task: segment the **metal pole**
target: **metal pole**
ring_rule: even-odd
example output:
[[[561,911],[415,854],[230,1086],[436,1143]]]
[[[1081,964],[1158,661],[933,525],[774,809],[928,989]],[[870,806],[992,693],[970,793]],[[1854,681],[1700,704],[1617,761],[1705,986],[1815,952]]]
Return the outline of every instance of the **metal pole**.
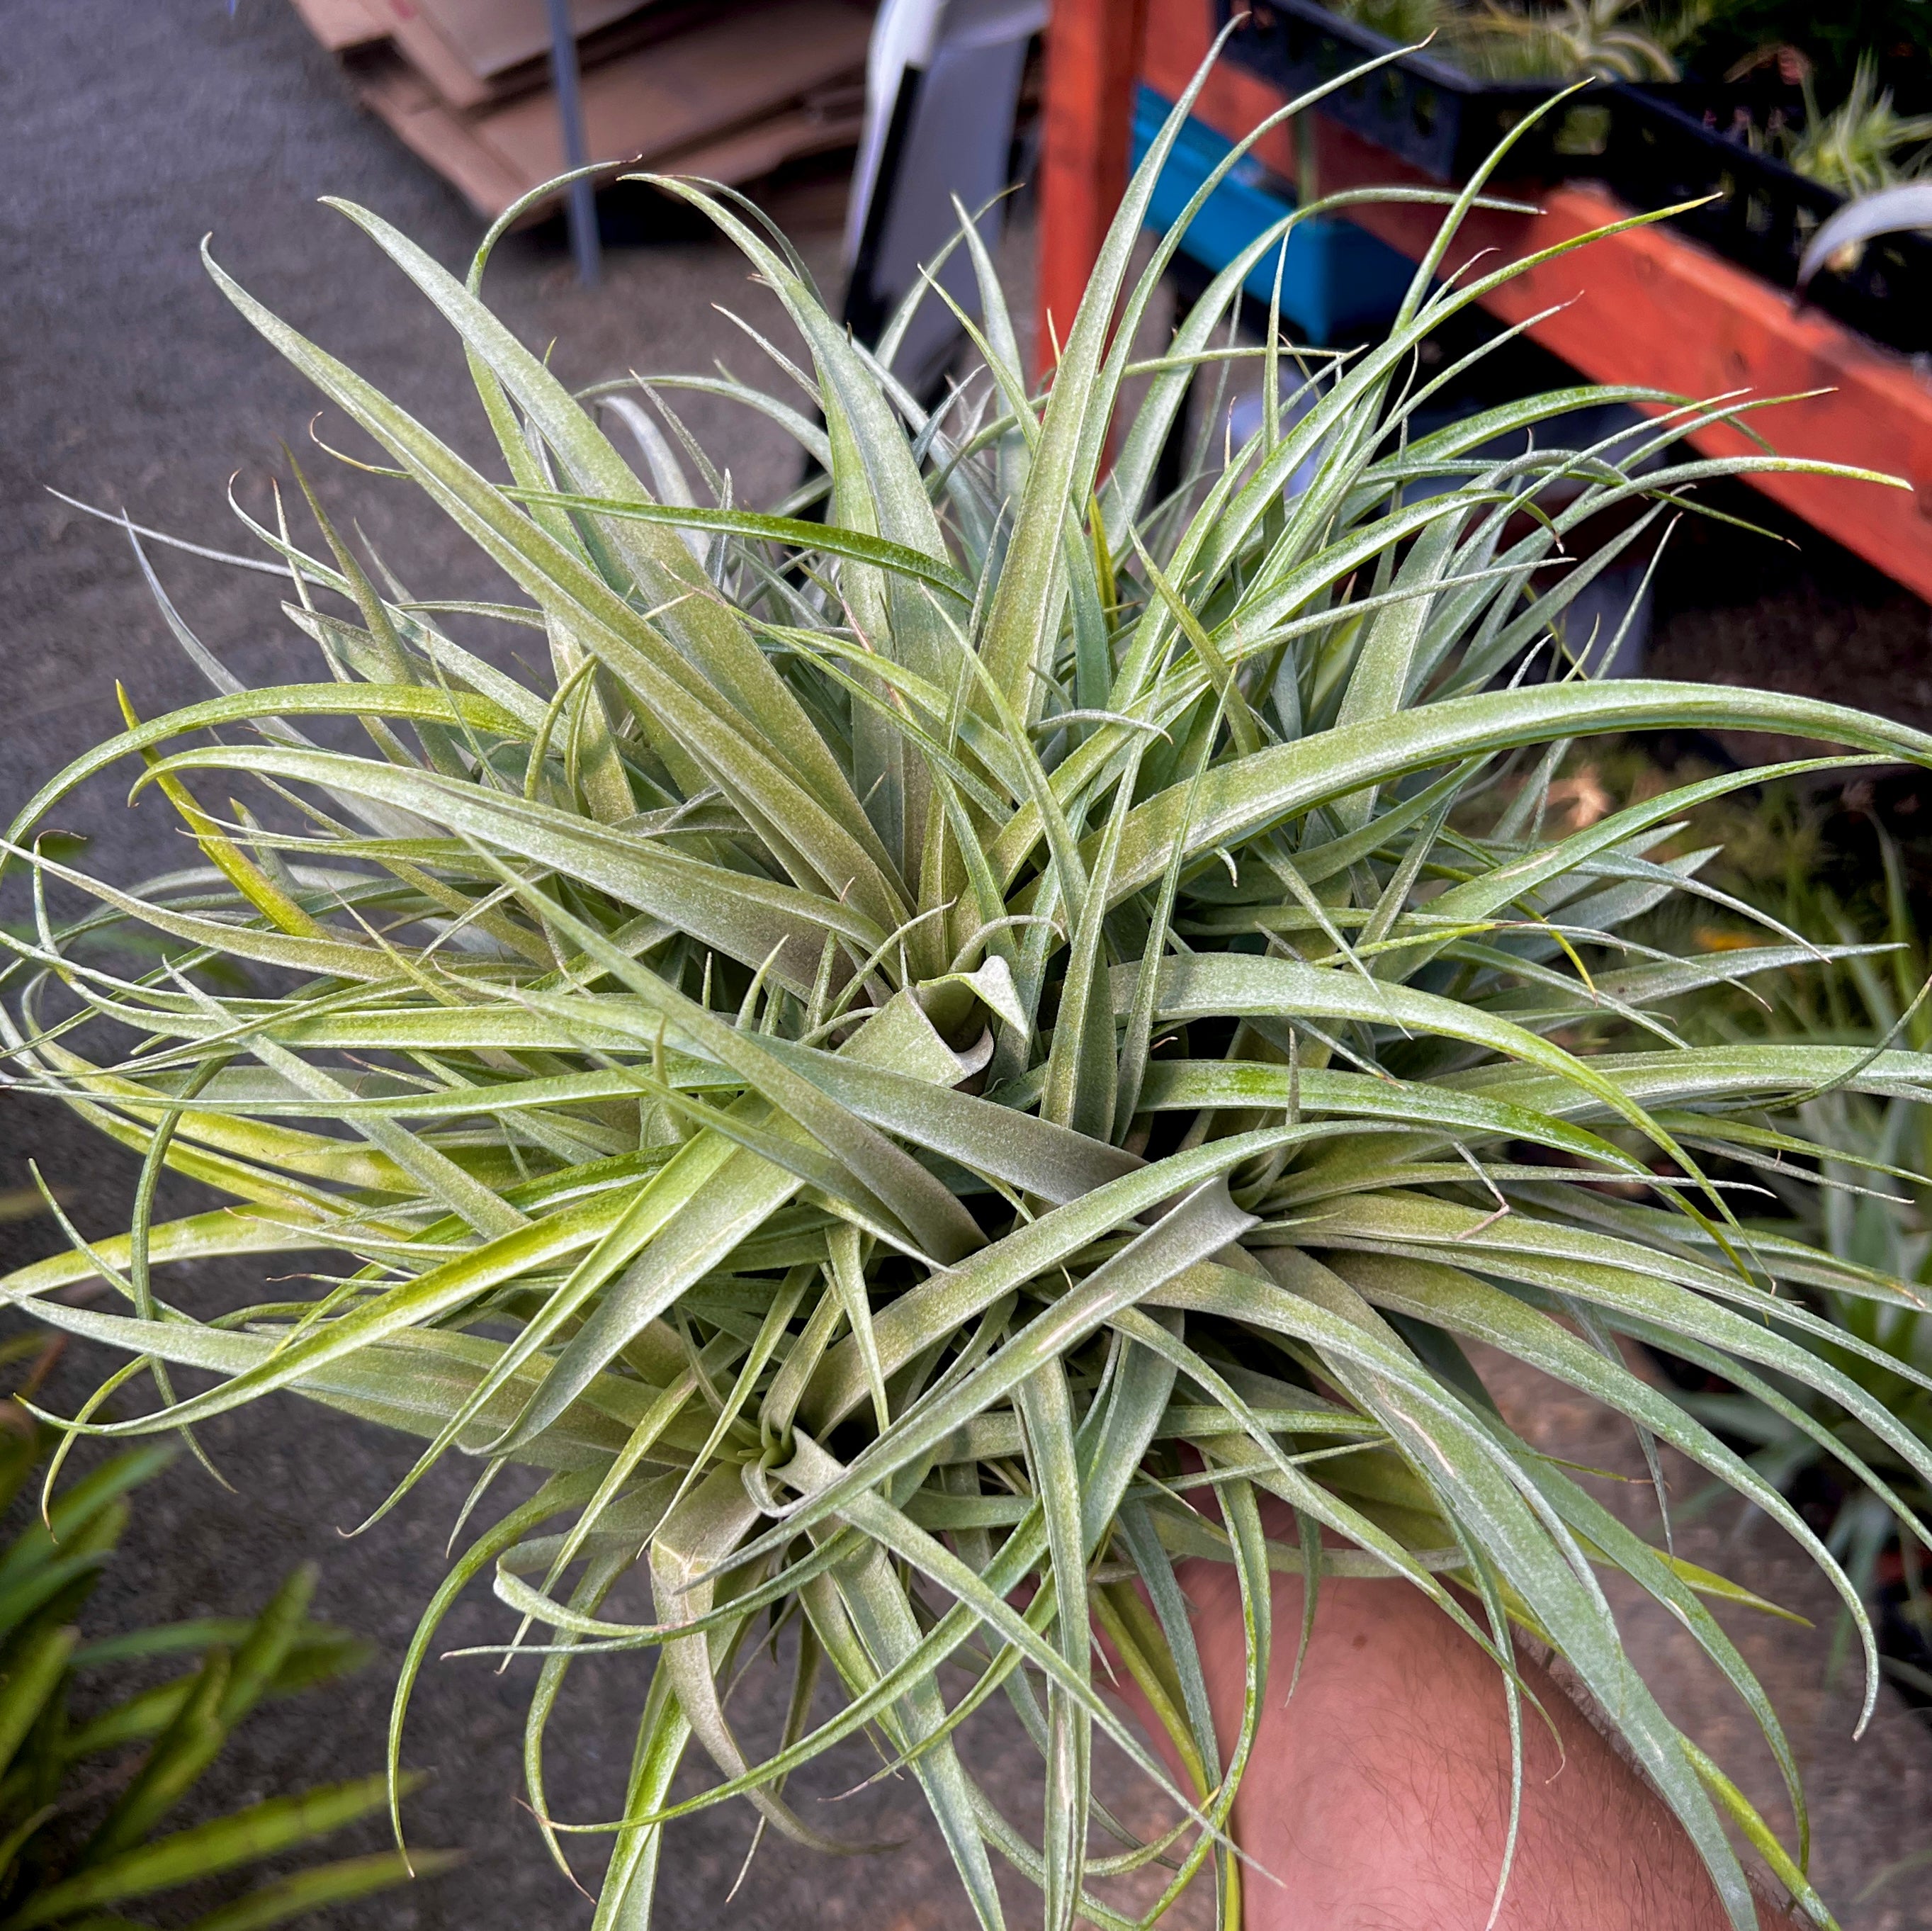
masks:
[[[551,68],[566,167],[573,173],[586,168],[589,161],[582,110],[575,41],[567,0],[546,0],[551,35]],[[588,175],[581,175],[570,185],[567,218],[579,281],[586,286],[596,284],[600,278],[601,255],[593,184]]]

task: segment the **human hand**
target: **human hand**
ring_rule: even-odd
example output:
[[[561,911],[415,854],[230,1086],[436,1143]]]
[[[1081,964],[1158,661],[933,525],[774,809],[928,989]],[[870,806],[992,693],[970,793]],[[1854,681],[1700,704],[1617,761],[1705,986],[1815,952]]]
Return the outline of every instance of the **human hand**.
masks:
[[[1496,1662],[1418,1590],[1401,1580],[1328,1579],[1320,1585],[1312,1633],[1292,1698],[1287,1689],[1304,1610],[1300,1578],[1274,1578],[1275,1661],[1254,1748],[1234,1807],[1232,1834],[1242,1852],[1245,1931],[1484,1931],[1491,1923],[1508,1838],[1511,1755],[1504,1683]],[[1666,1805],[1544,1669],[1521,1655],[1524,1758],[1519,1839],[1495,1931],[1725,1931],[1729,1922],[1695,1848]],[[1238,1732],[1246,1653],[1237,1578],[1231,1565],[1195,1560],[1180,1567],[1216,1728],[1225,1747]],[[1165,1749],[1165,1734],[1123,1671],[1123,1692]],[[1804,1920],[1762,1905],[1763,1931],[1798,1931]]]

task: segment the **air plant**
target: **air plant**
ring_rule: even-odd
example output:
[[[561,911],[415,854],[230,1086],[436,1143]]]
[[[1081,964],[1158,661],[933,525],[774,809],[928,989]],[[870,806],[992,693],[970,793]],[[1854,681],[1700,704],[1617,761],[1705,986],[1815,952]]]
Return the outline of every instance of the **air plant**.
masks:
[[[1708,14],[1708,7],[1698,4],[1666,20],[1650,15],[1643,0],[1562,0],[1556,7],[1517,6],[1492,0],[1475,7],[1452,0],[1338,0],[1335,11],[1399,45],[1411,48],[1434,42],[1430,50],[1472,73],[1496,80],[1562,82],[1591,78],[1640,81],[1675,80],[1679,76],[1674,51],[1694,37]]]
[[[20,810],[9,861],[34,887],[30,935],[15,941],[6,1041],[21,1086],[56,1095],[138,1155],[141,1205],[130,1231],[9,1278],[40,1319],[119,1348],[157,1405],[66,1425],[116,1438],[191,1428],[292,1389],[426,1440],[386,1508],[452,1450],[478,1458],[482,1520],[428,1605],[398,1688],[396,1729],[436,1629],[458,1593],[484,1578],[536,1667],[526,1755],[536,1819],[560,1858],[544,1739],[577,1656],[637,1656],[637,1745],[597,1907],[597,1931],[646,1922],[668,1820],[742,1795],[762,1832],[824,1845],[785,1782],[817,1753],[868,1728],[931,1805],[980,1922],[1000,1924],[995,1863],[1036,1883],[1049,1929],[1112,1926],[1119,1873],[1161,1881],[1157,1916],[1199,1873],[1238,1922],[1242,1872],[1227,1821],[1271,1671],[1270,1570],[1419,1589],[1498,1661],[1526,1632],[1568,1660],[1702,1851],[1732,1922],[1756,1923],[1727,1812],[1824,1922],[1804,1874],[1802,1788],[1776,1713],[1703,1599],[1728,1587],[1625,1527],[1487,1401],[1466,1344],[1501,1348],[1629,1417],[1772,1513],[1861,1619],[1856,1589],[1776,1488],[1668,1394],[1630,1374],[1619,1334],[1814,1389],[1931,1474],[1924,1449],[1828,1356],[1844,1332],[1778,1289],[1786,1251],[1744,1239],[1706,1158],[1826,1089],[1920,1095],[1925,1056],[1762,1042],[1689,1050],[1648,1010],[1701,980],[1741,981],[1830,956],[1778,929],[1715,959],[1632,950],[1617,929],[1672,895],[1707,893],[1696,861],[1652,856],[1717,779],[1546,833],[1540,800],[1562,746],[1594,732],[1724,725],[1932,762],[1932,738],[1794,697],[1658,682],[1604,683],[1551,658],[1563,613],[1705,478],[1792,465],[1767,455],[1700,458],[1686,439],[1734,404],[1707,407],[1634,387],[1516,401],[1431,431],[1419,350],[1514,267],[1439,278],[1480,180],[1447,205],[1386,341],[1322,365],[1259,350],[1262,419],[1239,446],[1216,418],[1178,494],[1152,492],[1190,386],[1220,346],[1244,279],[1336,200],[1286,216],[1180,317],[1150,364],[1132,348],[1182,230],[1130,267],[1154,186],[1199,81],[1136,173],[1043,395],[970,227],[983,371],[928,412],[892,373],[907,314],[868,351],[838,325],[797,258],[740,199],[651,176],[742,250],[803,338],[790,401],[720,374],[578,394],[489,308],[380,217],[337,204],[451,325],[500,448],[479,468],[209,262],[218,287],[516,587],[458,613],[548,649],[546,673],[512,675],[316,515],[319,540],[250,521],[290,620],[321,653],[312,683],[245,689],[164,597],[166,620],[214,686],[206,701],[138,720],[51,779]],[[1665,1716],[1624,1653],[1599,1570],[1666,1603],[1750,1701],[1801,1822],[1777,1845],[1724,1773]],[[35,849],[36,830],[77,786],[113,768],[170,801],[203,862],[128,889]],[[680,457],[679,388],[728,397],[776,420],[822,468],[816,484],[764,514]],[[170,1264],[209,1254],[347,1253],[314,1291],[216,1317],[163,1297]],[[1216,1733],[1178,1560],[1236,1566],[1248,1608],[1246,1693],[1238,1723]],[[1047,1797],[1036,1838],[954,1746],[956,1731],[1000,1695],[1042,1746]],[[798,1685],[778,1745],[757,1755],[733,1725],[724,1684],[775,1619]],[[1100,1851],[1091,1752],[1100,1745],[1156,1781],[1178,1809],[1178,1833]],[[1476,452],[1605,399],[1659,412],[1646,433]],[[1147,1689],[1188,1769],[1172,1776],[1096,1678],[1096,1640]],[[1577,1017],[1607,1007],[1652,1025],[1640,1050],[1585,1057],[1565,1044]],[[222,1190],[225,1209],[156,1224],[164,1167]],[[1626,530],[1566,573],[1565,539],[1627,505]],[[535,1469],[535,1492],[490,1519],[488,1483],[506,1464]],[[606,1599],[646,1573],[655,1608],[642,1620]],[[53,1290],[98,1278],[120,1298],[79,1308]],[[641,440],[644,474],[606,437],[602,415]],[[717,1780],[673,1796],[694,1744]]]
[[[1786,132],[1784,158],[1796,170],[1850,197],[1868,196],[1912,180],[1923,171],[1932,152],[1932,116],[1902,116],[1894,107],[1892,94],[1879,88],[1875,62],[1868,56],[1860,59],[1846,98],[1828,113],[1820,111],[1809,74],[1804,81],[1806,111],[1804,126]]]
[[[1711,9],[1695,5],[1670,19],[1650,15],[1642,0],[1565,0],[1554,8],[1519,8],[1492,0],[1485,4],[1459,15],[1450,30],[1449,44],[1455,59],[1469,71],[1497,80],[1568,81],[1589,78],[1632,82],[1675,80],[1680,77],[1676,51],[1694,36]]]

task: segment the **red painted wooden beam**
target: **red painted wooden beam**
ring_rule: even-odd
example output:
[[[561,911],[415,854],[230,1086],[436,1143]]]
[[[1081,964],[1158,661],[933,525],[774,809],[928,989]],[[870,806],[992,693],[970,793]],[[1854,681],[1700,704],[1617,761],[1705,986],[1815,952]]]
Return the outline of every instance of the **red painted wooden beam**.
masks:
[[[1040,208],[1036,360],[1042,371],[1058,361],[1055,342],[1064,343],[1126,182],[1134,85],[1141,67],[1142,38],[1150,0],[1054,0],[1046,41],[1043,140],[1038,185]]]
[[[1932,391],[1910,365],[1815,311],[1800,314],[1784,293],[1660,227],[1607,237],[1568,257],[1526,271],[1488,298],[1486,306],[1504,320],[1516,322],[1552,308],[1529,332],[1593,380],[1651,386],[1694,398],[1745,391],[1748,398],[1794,397],[1747,419],[1779,454],[1846,464],[1903,479],[1909,490],[1805,473],[1761,473],[1748,479],[1769,497],[1924,598],[1932,593]],[[1503,247],[1517,257],[1597,230],[1628,212],[1600,188],[1570,186],[1547,195],[1540,216],[1512,220]],[[1690,439],[1707,455],[1742,453],[1755,447],[1739,430],[1718,423]],[[1364,224],[1412,255],[1420,254],[1423,237],[1388,221],[1382,209]]]
[[[1752,415],[1754,428],[1781,454],[1851,464],[1904,479],[1910,490],[1804,475],[1753,477],[1763,492],[1922,596],[1932,598],[1932,386],[1906,361],[1815,312],[1798,312],[1790,296],[1664,227],[1646,227],[1608,237],[1515,278],[1486,298],[1486,307],[1512,323],[1550,309],[1529,332],[1593,380],[1648,385],[1700,399],[1742,389],[1754,397],[1803,396]],[[1466,226],[1448,263],[1453,268],[1488,250],[1484,266],[1522,258],[1622,218],[1628,212],[1600,188],[1575,183],[1542,191],[1535,215],[1478,215]],[[1048,118],[1043,170],[1047,181],[1087,176],[1088,222],[1117,179],[1113,128],[1124,125],[1132,91],[1115,65],[1087,72],[1084,115]],[[1144,0],[1148,8],[1141,73],[1170,99],[1186,85],[1210,43],[1208,0]],[[1316,153],[1323,191],[1420,180],[1394,157],[1318,116]],[[1092,260],[1101,229],[1057,226],[1070,198],[1042,195],[1042,298],[1058,309]],[[1260,80],[1223,65],[1210,78],[1196,111],[1224,134],[1239,137],[1280,102]],[[1414,206],[1354,209],[1350,216],[1413,258],[1420,255],[1436,230],[1432,212]],[[1056,45],[1063,19],[1088,32],[1120,14],[1102,0],[1058,0]],[[1268,138],[1262,157],[1285,176],[1296,173],[1294,144],[1283,129]],[[1736,430],[1717,425],[1694,439],[1708,453],[1728,453],[1750,446]]]

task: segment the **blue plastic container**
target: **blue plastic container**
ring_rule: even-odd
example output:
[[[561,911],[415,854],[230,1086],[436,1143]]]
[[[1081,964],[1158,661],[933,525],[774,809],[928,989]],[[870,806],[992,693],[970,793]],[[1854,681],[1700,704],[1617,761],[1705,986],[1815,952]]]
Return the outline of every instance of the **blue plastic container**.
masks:
[[[1318,217],[1300,223],[1289,232],[1281,285],[1281,311],[1301,338],[1316,347],[1375,332],[1393,320],[1414,271],[1413,263],[1361,228],[1340,217]],[[1182,242],[1183,252],[1212,271],[1218,271],[1294,206],[1268,171],[1249,155],[1236,165],[1196,217]],[[1216,131],[1191,116],[1182,129],[1154,192],[1149,225],[1166,230],[1232,146]],[[1144,84],[1137,90],[1132,160],[1139,164],[1174,105]],[[1277,256],[1271,251],[1246,281],[1246,290],[1265,304],[1271,299]]]

